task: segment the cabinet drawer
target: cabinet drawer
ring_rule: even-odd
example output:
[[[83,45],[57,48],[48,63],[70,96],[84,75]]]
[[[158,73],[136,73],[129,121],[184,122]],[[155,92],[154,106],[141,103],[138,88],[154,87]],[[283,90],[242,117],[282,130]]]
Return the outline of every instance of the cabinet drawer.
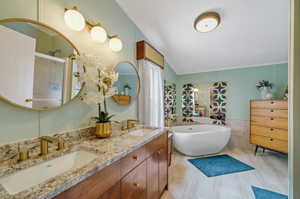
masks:
[[[257,100],[255,101],[251,101],[251,107],[254,108],[263,108],[270,109],[268,108],[273,109],[288,109],[288,102],[285,100]]]
[[[147,148],[148,154],[152,154],[158,151],[163,148],[167,148],[168,144],[168,134],[167,132],[165,133],[152,141],[148,144],[147,143]]]
[[[251,125],[256,125],[266,127],[274,128],[285,129],[287,130],[288,128],[288,121],[287,119],[277,118],[269,117],[255,116],[251,116]]]
[[[288,116],[288,110],[286,109],[262,109],[254,108],[252,109],[251,110],[251,115],[256,116],[275,117],[278,118],[286,118],[287,120]]]
[[[269,138],[279,139],[284,141],[288,141],[288,132],[287,130],[272,128],[263,127],[254,125],[252,125],[251,128],[251,134],[257,135],[260,136],[271,137]]]
[[[266,137],[262,136],[251,135],[251,143],[256,145],[263,146],[263,147],[271,149],[285,153],[288,153],[288,143],[289,142],[276,139]]]
[[[144,162],[133,170],[126,176],[121,180],[121,198],[124,199],[146,199],[147,197],[147,174],[146,176],[147,168],[147,161],[144,161]]]
[[[121,166],[121,175],[122,177],[126,175],[127,173],[133,169],[147,158],[148,154],[145,146],[131,153],[122,159],[121,160],[120,162]]]

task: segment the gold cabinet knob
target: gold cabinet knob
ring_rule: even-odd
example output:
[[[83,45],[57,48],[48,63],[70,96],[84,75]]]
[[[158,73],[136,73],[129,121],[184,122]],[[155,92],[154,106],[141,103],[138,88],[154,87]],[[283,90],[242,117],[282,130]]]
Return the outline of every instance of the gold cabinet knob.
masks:
[[[137,161],[138,160],[138,156],[134,155],[136,156],[133,156],[133,159]]]
[[[136,187],[139,187],[139,183],[135,182],[132,184]]]
[[[25,102],[32,102],[32,99],[31,98],[27,98],[26,100],[25,98]]]

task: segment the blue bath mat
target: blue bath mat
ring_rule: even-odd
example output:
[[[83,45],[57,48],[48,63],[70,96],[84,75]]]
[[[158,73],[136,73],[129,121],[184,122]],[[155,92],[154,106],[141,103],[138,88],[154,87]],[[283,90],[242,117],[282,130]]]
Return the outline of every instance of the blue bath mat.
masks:
[[[188,161],[201,171],[208,177],[213,177],[222,175],[229,174],[251,170],[255,169],[254,168],[232,157],[228,155],[219,155],[217,156],[208,157],[193,159],[189,159]]]
[[[289,196],[285,195],[278,193],[263,189],[253,186],[252,185],[252,189],[254,193],[256,199],[288,199],[288,197]]]

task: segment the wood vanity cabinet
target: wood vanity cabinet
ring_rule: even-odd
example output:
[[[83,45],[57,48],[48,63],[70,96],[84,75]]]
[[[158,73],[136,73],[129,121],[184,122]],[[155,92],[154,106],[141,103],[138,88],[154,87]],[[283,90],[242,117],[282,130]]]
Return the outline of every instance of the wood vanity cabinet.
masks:
[[[168,133],[166,132],[159,136],[147,144],[129,154],[117,162],[105,168],[78,184],[55,197],[55,199],[131,199],[159,199],[166,188],[168,184]]]

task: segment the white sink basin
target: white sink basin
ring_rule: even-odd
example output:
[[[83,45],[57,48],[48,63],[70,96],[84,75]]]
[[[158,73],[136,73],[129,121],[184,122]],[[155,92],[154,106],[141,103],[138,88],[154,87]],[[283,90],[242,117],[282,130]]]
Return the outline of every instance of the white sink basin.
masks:
[[[155,130],[156,129],[152,129],[148,128],[150,129],[139,129],[132,131],[129,132],[130,135],[137,136],[144,136]]]
[[[76,151],[42,163],[15,173],[11,174],[11,175],[0,178],[0,183],[6,190],[9,194],[13,195],[18,193],[31,187],[39,184],[51,178],[61,174],[69,170],[82,167],[96,158],[97,156],[96,154],[85,151]]]

